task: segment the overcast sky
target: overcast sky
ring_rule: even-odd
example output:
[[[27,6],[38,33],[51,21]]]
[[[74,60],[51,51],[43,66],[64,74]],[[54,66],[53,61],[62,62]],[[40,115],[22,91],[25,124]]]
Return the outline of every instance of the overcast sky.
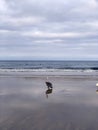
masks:
[[[0,60],[11,59],[15,60],[19,59],[27,60],[25,59],[32,60],[86,60],[98,60],[98,1],[96,0],[0,0]]]

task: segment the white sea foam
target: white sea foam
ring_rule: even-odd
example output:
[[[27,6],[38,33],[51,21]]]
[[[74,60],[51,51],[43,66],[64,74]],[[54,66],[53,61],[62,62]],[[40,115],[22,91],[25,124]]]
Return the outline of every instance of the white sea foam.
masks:
[[[0,72],[87,72],[85,73],[89,72],[87,73],[94,72],[98,72],[98,70],[86,69],[0,69]]]

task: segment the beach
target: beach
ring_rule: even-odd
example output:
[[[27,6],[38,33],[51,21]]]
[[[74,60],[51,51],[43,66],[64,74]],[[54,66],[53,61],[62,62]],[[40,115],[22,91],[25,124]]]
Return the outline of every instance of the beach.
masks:
[[[63,129],[70,130],[97,130],[98,128],[98,95],[96,92],[97,89],[96,84],[98,81],[98,74],[94,72],[90,73],[86,73],[82,72],[80,73],[76,72],[72,73],[72,72],[67,73],[57,72],[47,72],[49,73],[43,72],[11,72],[9,73],[4,72],[0,73],[0,130],[28,130],[26,129],[33,130],[65,130]],[[49,89],[46,83],[46,82],[50,82],[52,85],[52,92],[51,90],[47,91]],[[45,93],[48,92],[50,93]]]

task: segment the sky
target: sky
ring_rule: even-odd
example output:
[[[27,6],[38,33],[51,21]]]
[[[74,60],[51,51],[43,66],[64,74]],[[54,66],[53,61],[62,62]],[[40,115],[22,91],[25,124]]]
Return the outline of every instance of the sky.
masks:
[[[98,0],[0,0],[0,60],[98,60]]]

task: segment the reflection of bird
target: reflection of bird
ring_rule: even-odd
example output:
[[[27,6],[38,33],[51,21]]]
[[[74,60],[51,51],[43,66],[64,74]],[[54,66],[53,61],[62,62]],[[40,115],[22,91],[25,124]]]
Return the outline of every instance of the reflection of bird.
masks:
[[[97,88],[96,93],[98,93],[98,89]]]
[[[46,82],[46,84],[48,88],[46,91],[46,96],[48,99],[48,94],[51,94],[53,89],[53,87],[51,82]]]
[[[48,99],[48,94],[51,94],[52,93],[52,89],[47,89],[46,92],[46,96]]]

